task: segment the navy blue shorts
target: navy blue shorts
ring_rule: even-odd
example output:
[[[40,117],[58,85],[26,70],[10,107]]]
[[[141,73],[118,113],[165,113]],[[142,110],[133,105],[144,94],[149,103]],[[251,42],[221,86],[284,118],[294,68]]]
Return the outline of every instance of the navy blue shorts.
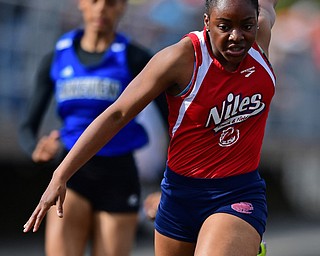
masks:
[[[262,237],[265,230],[267,217],[266,186],[265,181],[261,178],[257,170],[241,175],[224,178],[210,179],[203,179],[186,177],[178,174],[167,168],[165,171],[161,186],[162,192],[161,199],[155,222],[155,229],[161,234],[174,239],[193,243],[197,241],[197,236],[204,221],[211,215],[217,213],[226,213],[234,215],[244,220],[254,227]]]
[[[88,200],[95,211],[104,211],[118,213],[138,212],[141,204],[141,191],[138,172],[133,155],[129,153],[125,155],[113,157],[109,157],[95,156],[90,160],[71,177],[67,183],[67,187],[73,190]]]

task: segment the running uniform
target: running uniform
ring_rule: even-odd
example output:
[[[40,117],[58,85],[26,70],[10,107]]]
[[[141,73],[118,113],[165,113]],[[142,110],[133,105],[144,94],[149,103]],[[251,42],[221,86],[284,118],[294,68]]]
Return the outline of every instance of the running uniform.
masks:
[[[62,126],[60,130],[60,136],[64,149],[61,160],[73,146],[76,141],[90,123],[119,97],[128,84],[142,69],[150,59],[150,55],[143,49],[133,44],[123,34],[116,34],[114,41],[104,53],[88,53],[81,49],[80,40],[83,34],[83,29],[76,29],[65,34],[57,42],[55,52],[46,57],[40,67],[35,94],[30,102],[29,110],[21,126],[20,133],[20,141],[24,149],[31,155],[36,145],[36,138],[35,138],[47,105],[54,93],[58,114],[62,121]],[[72,176],[66,185],[89,200],[95,210],[101,210],[113,212],[137,212],[140,205],[140,186],[138,172],[133,155],[133,151],[147,144],[148,138],[145,129],[134,119],[125,127],[90,160]]]
[[[267,212],[264,181],[259,175],[257,169],[259,164],[262,144],[270,103],[275,91],[275,77],[269,62],[255,42],[235,72],[227,72],[214,57],[206,31],[191,33],[187,35],[192,41],[195,52],[196,60],[193,78],[186,92],[178,96],[167,95],[169,110],[169,130],[171,139],[168,151],[167,167],[162,184],[162,196],[156,221],[156,229],[161,233],[179,240],[195,242],[200,228],[204,220],[213,213],[224,212],[239,216],[254,226],[262,237],[265,228]],[[185,198],[191,199],[186,202]]]
[[[51,75],[52,79],[55,83],[55,97],[57,104],[58,113],[64,124],[60,132],[61,140],[69,151],[86,128],[95,118],[115,101],[133,78],[128,66],[126,56],[126,49],[128,42],[127,38],[119,34],[117,34],[113,42],[100,61],[96,65],[85,66],[80,62],[72,46],[75,39],[81,37],[83,32],[76,30],[65,35],[57,42],[55,55],[51,69]],[[146,144],[147,142],[147,136],[144,128],[133,119],[106,145],[95,155],[102,156],[111,156],[125,154]]]

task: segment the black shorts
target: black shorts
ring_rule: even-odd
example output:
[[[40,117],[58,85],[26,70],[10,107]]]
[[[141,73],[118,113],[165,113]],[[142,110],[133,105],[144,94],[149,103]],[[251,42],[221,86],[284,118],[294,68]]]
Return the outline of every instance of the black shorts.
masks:
[[[99,211],[103,211],[119,213],[138,212],[141,201],[141,195],[139,177],[133,154],[130,153],[125,155],[113,157],[109,157],[95,156],[73,175],[67,183],[67,187],[73,190],[88,200],[91,204],[94,210]]]

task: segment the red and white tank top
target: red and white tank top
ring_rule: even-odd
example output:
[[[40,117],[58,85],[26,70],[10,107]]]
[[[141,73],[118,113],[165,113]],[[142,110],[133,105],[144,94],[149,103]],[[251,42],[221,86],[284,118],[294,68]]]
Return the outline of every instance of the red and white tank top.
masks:
[[[171,139],[168,151],[168,167],[177,173],[186,176],[200,178],[217,178],[243,174],[254,170],[259,166],[261,150],[270,103],[275,92],[275,76],[268,61],[255,42],[236,72],[227,72],[213,56],[205,31],[187,34],[193,42],[196,58],[196,62],[193,80],[190,88],[183,96],[166,95],[169,107],[169,130]]]

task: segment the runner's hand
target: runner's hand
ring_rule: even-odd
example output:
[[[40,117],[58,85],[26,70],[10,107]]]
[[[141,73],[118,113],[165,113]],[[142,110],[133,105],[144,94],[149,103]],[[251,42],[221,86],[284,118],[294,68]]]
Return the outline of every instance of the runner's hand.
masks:
[[[148,195],[144,202],[144,211],[146,215],[150,220],[154,220],[155,219],[158,208],[158,206],[160,202],[161,192],[155,192]]]
[[[63,216],[63,204],[66,194],[66,185],[67,184],[56,181],[53,177],[52,179],[48,186],[46,190],[43,194],[38,205],[37,206],[29,219],[23,227],[24,227],[23,232],[26,232],[25,233],[29,231],[33,228],[33,232],[36,232],[38,230],[41,223],[47,212],[51,207],[51,206],[56,205],[57,209],[57,214],[61,219]]]
[[[32,154],[32,160],[37,163],[40,162],[46,162],[53,159],[57,154],[58,150],[59,152],[60,144],[59,137],[60,137],[59,133],[57,130],[53,130],[48,136],[43,136],[39,141],[37,144],[35,149]]]

